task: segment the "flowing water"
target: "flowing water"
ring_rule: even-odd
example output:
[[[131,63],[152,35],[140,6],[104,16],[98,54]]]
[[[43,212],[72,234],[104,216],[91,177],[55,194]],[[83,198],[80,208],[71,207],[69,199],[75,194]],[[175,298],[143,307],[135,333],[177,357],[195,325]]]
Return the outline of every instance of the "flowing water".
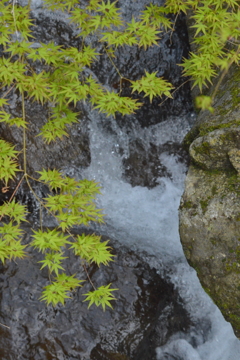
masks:
[[[240,360],[240,341],[234,336],[231,326],[223,318],[220,312],[200,286],[196,273],[187,263],[182,250],[178,232],[178,208],[184,185],[184,180],[187,169],[187,162],[180,143],[194,121],[189,100],[189,88],[183,86],[176,95],[173,103],[167,100],[161,108],[154,101],[152,106],[146,102],[141,113],[123,119],[119,117],[108,119],[94,111],[85,104],[81,110],[88,120],[91,154],[91,165],[86,169],[78,169],[74,165],[65,170],[70,175],[94,179],[102,185],[102,194],[97,201],[106,214],[106,222],[100,232],[121,242],[137,252],[143,250],[152,255],[152,264],[161,274],[165,274],[175,286],[183,300],[185,307],[196,327],[187,333],[176,332],[163,347],[156,348],[157,360]],[[158,75],[170,79],[176,87],[183,81],[179,75],[181,68],[173,66],[173,62],[179,63],[188,50],[186,30],[181,30],[182,22],[179,16],[179,33],[164,35],[159,47],[151,48],[147,51],[123,49],[117,68],[127,77],[138,77],[144,73],[144,68],[148,71],[158,71]],[[98,65],[92,69],[93,75],[108,87],[118,89],[119,81],[117,74],[103,55]],[[126,20],[148,2],[139,0],[131,1],[119,1]],[[39,17],[37,9],[41,7],[41,0],[31,1],[36,10],[34,16]],[[62,42],[69,41],[69,37],[61,35]],[[58,35],[52,30],[56,40]],[[130,91],[126,87],[125,94]]]
[[[196,325],[194,341],[193,334],[176,333],[165,346],[156,349],[158,360],[240,360],[240,343],[234,335],[230,324],[224,320],[219,310],[212,302],[201,287],[195,271],[187,264],[182,249],[178,232],[178,207],[183,189],[186,170],[186,164],[180,160],[178,154],[173,154],[170,148],[159,156],[162,163],[167,169],[168,176],[158,178],[158,185],[150,189],[142,186],[133,186],[123,177],[124,169],[122,164],[129,155],[129,144],[137,138],[148,150],[151,143],[161,147],[167,143],[173,144],[180,143],[192,123],[194,114],[180,118],[171,118],[159,124],[144,128],[133,126],[131,132],[125,131],[117,125],[115,120],[111,118],[111,126],[106,128],[103,117],[94,112],[89,112],[92,119],[90,127],[91,141],[91,166],[80,175],[99,181],[102,187],[102,196],[99,196],[98,202],[107,215],[105,227],[101,226],[101,232],[124,243],[134,250],[144,250],[156,256],[156,263],[160,272],[164,269],[165,273],[170,277],[183,299],[187,310]],[[209,320],[207,330],[198,325],[204,320]],[[149,170],[142,167],[142,172]]]

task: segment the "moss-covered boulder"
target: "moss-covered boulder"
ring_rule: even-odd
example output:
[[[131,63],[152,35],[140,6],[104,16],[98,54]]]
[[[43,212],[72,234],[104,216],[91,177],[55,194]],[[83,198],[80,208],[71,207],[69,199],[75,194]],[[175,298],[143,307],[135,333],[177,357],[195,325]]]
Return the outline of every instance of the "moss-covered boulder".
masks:
[[[199,113],[197,123],[187,136],[184,143],[189,147],[189,151],[192,161],[186,178],[185,189],[180,206],[180,236],[184,251],[188,261],[196,270],[202,285],[221,310],[225,318],[232,323],[236,335],[240,338],[240,94],[239,90],[240,76],[240,69],[234,66],[229,72],[220,87],[214,103],[215,110],[213,114],[203,111]]]

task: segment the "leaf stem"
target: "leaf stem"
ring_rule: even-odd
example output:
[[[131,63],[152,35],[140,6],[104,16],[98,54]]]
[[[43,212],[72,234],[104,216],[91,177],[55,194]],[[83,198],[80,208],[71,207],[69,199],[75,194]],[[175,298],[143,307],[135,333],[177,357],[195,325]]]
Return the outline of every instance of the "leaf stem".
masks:
[[[10,327],[5,325],[1,323],[0,322],[0,326],[1,324],[2,326],[7,328],[10,329]]]
[[[26,152],[26,130],[23,126],[23,158],[24,174],[25,178],[26,176],[26,182],[27,180],[27,169]],[[26,120],[25,109],[25,105],[24,96],[23,92],[21,93],[22,99],[22,117],[24,121]]]
[[[83,264],[83,267],[85,271],[89,281],[91,284],[94,290],[96,290],[96,288],[91,280],[91,279],[87,270],[85,264]]]
[[[216,85],[212,95],[212,104],[214,100],[214,99],[219,88],[225,76],[228,72],[230,68],[234,61],[234,56],[233,56],[227,67],[222,73],[219,80]],[[238,55],[240,52],[240,47],[239,45],[235,55]]]
[[[15,189],[8,202],[9,204],[11,202],[18,189],[22,182],[25,176],[26,175],[23,175],[19,182],[18,183],[18,184]],[[2,220],[3,214],[0,218],[0,222]]]
[[[172,95],[177,91],[185,84],[189,81],[191,80],[189,79],[187,80],[180,85],[178,85],[180,86],[176,88],[171,94]],[[169,97],[167,97],[157,106],[161,106],[168,98],[169,100]]]

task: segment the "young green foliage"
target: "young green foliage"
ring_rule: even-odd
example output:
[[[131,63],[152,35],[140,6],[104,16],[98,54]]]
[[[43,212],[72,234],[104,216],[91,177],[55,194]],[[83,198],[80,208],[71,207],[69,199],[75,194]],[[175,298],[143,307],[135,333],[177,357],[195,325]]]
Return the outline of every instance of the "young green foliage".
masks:
[[[97,105],[95,108],[100,110],[99,111],[105,114],[106,112],[107,116],[113,115],[114,116],[116,112],[120,112],[123,115],[134,113],[142,104],[133,99],[126,97],[121,97],[117,94],[114,92],[106,91],[105,96],[96,101]]]
[[[51,304],[55,307],[59,302],[64,305],[65,300],[71,297],[67,295],[70,291],[74,290],[78,287],[79,287],[83,286],[80,284],[84,281],[78,279],[73,276],[69,276],[64,273],[62,273],[57,276],[52,284],[48,285],[45,287],[41,297],[41,300],[46,301],[47,305]]]
[[[170,92],[173,88],[173,86],[168,82],[162,78],[159,78],[156,76],[157,72],[151,74],[145,71],[146,75],[139,80],[135,81],[131,81],[132,92],[136,91],[140,93],[143,92],[145,93],[145,96],[149,96],[150,100],[151,103],[153,98],[153,97],[160,96],[164,95],[168,97],[172,97]]]
[[[59,222],[59,227],[64,231],[71,228],[74,225],[88,225],[90,221],[103,222],[103,214],[101,213],[101,209],[97,209],[94,201],[95,197],[99,192],[99,187],[97,183],[93,181],[86,180],[77,181],[65,176],[61,176],[61,174],[55,170],[50,171],[43,170],[41,173],[40,180],[49,184],[52,189],[58,189],[58,194],[48,196],[45,200],[45,205]]]
[[[40,261],[39,262],[39,263],[43,263],[41,270],[45,267],[48,267],[50,274],[54,271],[57,276],[59,271],[60,270],[64,270],[63,266],[62,268],[62,263],[64,259],[66,259],[67,258],[63,256],[62,252],[51,252],[46,254],[44,260]]]
[[[66,238],[69,238],[62,233],[57,231],[57,229],[53,229],[53,230],[48,229],[45,231],[43,231],[39,229],[40,230],[34,231],[34,232],[32,244],[33,247],[38,249],[39,252],[45,253],[47,250],[59,252],[63,246],[64,248],[68,242]]]
[[[102,242],[100,241],[101,237],[93,234],[89,235],[87,235],[83,234],[82,236],[78,235],[75,242],[73,243],[71,247],[76,255],[80,256],[81,258],[86,260],[89,263],[95,262],[99,267],[101,263],[105,265],[108,265],[110,261],[113,261],[113,255],[108,251],[111,249],[108,245],[107,247],[108,241]]]
[[[233,62],[239,65],[240,57],[240,44],[239,46],[240,34],[239,28],[240,20],[240,13],[239,2],[234,0],[204,0],[200,3],[196,0],[188,0],[187,2],[183,0],[166,0],[166,7],[172,11],[178,13],[181,11],[187,13],[188,10],[192,10],[192,17],[194,24],[192,27],[195,31],[194,43],[197,45],[197,51],[191,54],[190,58],[184,60],[183,67],[184,74],[193,78],[193,86],[198,86],[201,92],[207,86],[212,83],[212,79],[218,75],[219,71],[227,71]],[[197,106],[213,112],[213,108],[207,102],[207,98],[197,99]]]
[[[95,304],[97,306],[102,306],[102,307],[105,312],[106,306],[108,306],[112,308],[110,301],[115,300],[117,299],[112,295],[112,292],[117,290],[119,289],[110,289],[111,284],[108,284],[110,285],[100,287],[96,290],[83,295],[87,297],[86,298],[84,301],[89,301],[88,309],[92,304]]]
[[[10,222],[1,226],[0,227],[0,257],[2,262],[4,263],[6,259],[10,259],[10,260],[18,258],[22,258],[26,256],[24,249],[25,249],[26,245],[22,245],[20,240],[23,234],[23,232],[20,228],[20,224],[14,224],[11,220]]]
[[[16,158],[18,153],[15,149],[14,151],[14,146],[5,141],[0,139],[0,180],[4,180],[6,187],[7,185],[9,180],[13,179],[15,177],[18,170],[18,165],[16,161]]]
[[[21,6],[15,3],[0,2],[0,42],[2,54],[0,61],[0,86],[5,95],[0,101],[0,122],[22,128],[25,140],[23,147],[24,167],[24,178],[28,181],[26,162],[26,131],[28,124],[25,119],[24,100],[29,99],[50,107],[50,117],[39,133],[47,144],[68,135],[67,128],[78,121],[79,114],[71,109],[76,106],[78,101],[89,101],[92,106],[108,116],[113,116],[117,113],[124,115],[135,113],[142,104],[137,100],[107,89],[98,81],[89,76],[87,71],[101,56],[96,49],[84,43],[90,43],[88,36],[93,33],[105,47],[108,55],[113,57],[117,48],[123,46],[137,46],[146,49],[151,46],[157,46],[162,30],[173,30],[179,13],[190,11],[194,24],[196,52],[191,54],[182,64],[184,75],[191,77],[194,86],[198,86],[201,91],[210,84],[219,71],[227,72],[232,63],[239,64],[240,58],[239,32],[240,16],[239,2],[235,0],[166,0],[165,6],[150,4],[139,14],[139,18],[132,18],[131,23],[124,23],[116,1],[89,0],[83,4],[77,0],[45,0],[46,7],[52,10],[68,12],[70,21],[76,26],[82,41],[79,49],[57,45],[52,41],[33,47],[31,29],[34,25],[28,6]],[[69,292],[79,287],[82,281],[66,274],[64,268],[65,250],[72,251],[87,264],[107,265],[113,260],[107,240],[103,243],[98,235],[71,235],[71,228],[76,225],[88,225],[91,221],[103,223],[103,213],[96,207],[95,199],[100,190],[99,185],[95,182],[87,180],[78,181],[62,175],[58,170],[44,170],[40,174],[39,181],[49,186],[51,194],[41,204],[58,221],[58,228],[34,231],[31,245],[44,255],[40,268],[48,268],[49,274],[55,273],[56,279],[45,287],[41,299],[54,306],[70,297]],[[9,221],[0,226],[0,258],[3,263],[8,260],[25,257],[25,245],[20,244],[23,233],[20,227],[21,222],[26,220],[26,208],[12,200],[0,206],[0,217]],[[171,96],[172,84],[157,76],[157,72],[151,73],[145,72],[145,76],[137,80],[128,80],[133,92],[144,93],[152,101],[154,97]],[[9,181],[14,179],[18,170],[17,157],[18,153],[12,145],[0,138],[0,179],[7,186]],[[110,301],[115,299],[111,293],[118,289],[110,289],[110,283],[86,294],[86,302],[100,306],[105,310],[106,306],[112,307]],[[8,97],[11,92],[18,90],[22,98],[22,117],[10,117]],[[211,97],[202,96],[196,99],[197,107],[213,111]],[[174,21],[165,15],[176,13]],[[231,49],[225,48],[229,42]]]
[[[109,241],[101,242],[101,237],[94,235],[86,235],[84,234],[75,236],[69,233],[72,226],[80,224],[88,225],[90,221],[102,222],[103,215],[100,209],[97,209],[94,201],[97,194],[100,194],[100,188],[97,183],[85,179],[80,181],[65,176],[56,170],[41,170],[39,180],[49,186],[51,190],[57,191],[56,194],[48,196],[45,200],[45,206],[58,221],[60,230],[68,232],[69,236],[64,234],[56,229],[50,230],[40,230],[34,231],[32,246],[45,255],[44,259],[40,261],[42,265],[41,269],[48,267],[50,274],[54,272],[57,276],[57,282],[55,281],[53,286],[46,286],[41,299],[54,305],[58,302],[64,303],[64,300],[68,297],[67,293],[70,291],[73,281],[79,281],[69,278],[63,279],[68,276],[64,272],[60,274],[60,271],[65,271],[63,262],[65,258],[64,253],[65,249],[70,245],[69,249],[73,250],[74,254],[78,256],[88,264],[94,262],[99,266],[102,264],[107,266],[113,257],[110,252],[111,248],[107,245]],[[110,299],[106,297],[102,299],[102,303],[106,300],[105,307]]]
[[[26,221],[26,214],[27,216],[26,206],[15,202],[15,200],[11,201],[13,202],[6,202],[2,205],[0,207],[0,218],[4,217],[2,216],[8,216],[11,221],[16,222],[19,226],[22,221]]]
[[[210,96],[202,96],[204,95],[196,97],[196,106],[197,108],[201,108],[203,110],[209,110],[210,112],[214,112],[214,108],[210,105],[212,105],[212,100]]]

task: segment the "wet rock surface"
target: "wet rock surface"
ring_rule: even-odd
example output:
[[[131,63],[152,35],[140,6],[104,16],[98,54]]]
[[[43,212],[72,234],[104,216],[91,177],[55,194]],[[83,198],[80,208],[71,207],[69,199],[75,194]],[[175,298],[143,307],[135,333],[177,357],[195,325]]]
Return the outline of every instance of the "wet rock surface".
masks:
[[[44,168],[49,169],[66,167],[70,164],[76,167],[85,167],[89,165],[91,158],[89,147],[89,142],[87,124],[84,118],[81,119],[81,115],[79,115],[79,123],[73,125],[68,130],[69,136],[57,140],[54,144],[47,144],[43,140],[41,136],[38,136],[42,127],[46,123],[49,112],[47,106],[43,107],[39,104],[26,101],[26,119],[29,124],[27,132],[27,166],[29,174],[36,176],[35,172],[40,171]],[[22,151],[23,144],[22,131],[15,127],[10,128],[3,123],[0,124],[1,137],[13,144],[16,144],[16,150]],[[17,94],[13,94],[12,103],[11,115],[15,117],[21,116],[21,99]],[[22,160],[22,156],[20,152],[19,159],[21,163]]]
[[[83,292],[81,289],[72,294],[72,298],[66,301],[66,306],[47,307],[39,299],[43,286],[48,285],[48,273],[40,270],[41,255],[29,249],[29,256],[25,259],[0,266],[0,321],[11,329],[0,325],[1,338],[0,355],[1,360],[47,360],[51,359],[62,360],[156,360],[155,348],[164,345],[175,332],[187,332],[191,326],[191,322],[182,305],[180,297],[171,283],[149,266],[149,258],[143,254],[136,254],[114,242],[112,244],[117,259],[108,267],[92,268],[88,271],[96,287],[111,282],[114,288],[119,288],[113,310],[109,309],[105,311],[92,307],[87,311],[87,304],[82,302],[84,298],[81,294],[91,289],[87,281]],[[78,124],[73,125],[69,131],[69,137],[57,142],[54,146],[47,146],[37,135],[47,120],[48,108],[35,103],[26,102],[26,120],[30,123],[27,135],[27,165],[30,174],[43,168],[82,168],[88,166],[91,161],[88,126],[90,120],[83,106],[77,103],[76,111],[80,112]],[[157,75],[170,80],[176,88],[187,80],[181,77],[181,68],[175,64],[181,62],[182,57],[186,57],[189,49],[188,39],[184,16],[180,15],[176,23],[177,31],[164,35],[158,47],[150,48],[146,51],[136,48],[119,51],[118,68],[124,77],[135,79],[141,78],[145,70],[153,72],[157,70]],[[135,137],[131,146],[129,158],[124,159],[125,176],[131,184],[152,187],[156,185],[158,176],[172,176],[159,159],[161,152],[175,153],[179,145],[167,144],[157,147],[152,143],[149,153],[142,142]],[[164,120],[170,115],[187,114],[192,108],[189,84],[185,83],[174,95],[174,99],[156,99],[151,105],[146,98],[140,98],[144,103],[143,108],[134,115],[124,117],[116,116],[116,120],[119,127],[131,133],[136,125],[145,128]],[[49,16],[36,5],[34,34],[36,43],[52,41],[59,45],[80,47],[81,42],[76,33],[61,16]],[[91,73],[109,88],[119,90],[119,78],[114,67],[105,55],[101,55],[100,62],[90,69],[85,69],[86,73]],[[1,124],[1,137],[16,144],[16,150],[21,150],[22,134],[16,129],[10,129]],[[79,261],[70,253],[66,268],[69,272],[85,279],[86,276]],[[138,12],[147,2],[136,0],[133,4],[128,1],[121,1],[121,5],[124,9],[127,21],[130,21],[129,11]],[[32,197],[23,186],[17,195],[21,201],[28,204],[29,211],[34,211],[36,205],[32,201]],[[13,116],[21,116],[21,100],[17,93],[12,95],[11,112]],[[122,96],[130,95],[129,82],[123,83]],[[35,188],[40,197],[46,196],[46,189]],[[136,177],[142,166],[147,167],[142,178]],[[31,235],[30,230],[26,228],[25,243],[29,243]],[[93,39],[92,43],[101,53],[102,47]],[[140,159],[135,147],[142,153]],[[185,161],[184,156],[180,156],[179,161]],[[107,125],[109,120],[104,119]]]
[[[186,141],[190,147],[189,151],[192,159],[192,164],[189,169],[185,184],[185,188],[180,207],[180,237],[186,257],[191,265],[195,268],[202,285],[221,310],[226,320],[232,324],[236,335],[240,338],[240,313],[238,304],[240,300],[239,285],[239,270],[240,260],[239,251],[240,247],[239,242],[240,223],[239,212],[240,193],[239,178],[239,129],[240,109],[239,86],[240,73],[238,68],[233,66],[223,81],[216,97],[214,114],[200,112],[196,125],[187,136]]]
[[[123,159],[124,176],[129,182],[133,186],[145,186],[149,188],[149,189],[154,187],[160,183],[162,177],[166,177],[171,178],[172,174],[171,173],[164,164],[162,164],[160,157],[162,153],[169,155],[175,156],[178,162],[184,162],[187,166],[189,158],[187,153],[182,147],[179,143],[167,142],[165,144],[158,146],[152,143],[147,146],[139,139],[138,139],[129,143],[129,157]]]
[[[154,99],[152,104],[140,95],[140,99],[143,103],[143,107],[134,114],[123,117],[116,113],[116,119],[119,126],[132,128],[137,121],[143,128],[160,122],[171,116],[177,116],[189,113],[193,109],[191,100],[190,89],[188,82],[181,86],[186,80],[181,74],[182,68],[176,64],[181,63],[183,57],[187,57],[189,46],[184,14],[177,17],[175,32],[161,33],[161,39],[158,46],[151,47],[146,50],[136,47],[123,47],[116,53],[117,57],[116,65],[122,76],[127,79],[139,79],[144,75],[145,71],[154,72],[168,80],[174,85],[175,89],[179,88],[174,94],[172,99]],[[54,146],[45,144],[38,135],[42,126],[46,123],[49,112],[49,107],[27,101],[26,106],[26,118],[29,123],[29,129],[27,135],[27,160],[28,170],[31,174],[44,168],[63,168],[68,165],[78,167],[87,167],[91,161],[89,148],[88,127],[88,122],[81,105],[77,104],[76,111],[79,111],[79,123],[72,126],[69,130],[69,137],[56,142]],[[72,46],[81,49],[82,39],[78,36],[78,31],[72,27],[64,15],[49,13],[41,9],[41,2],[33,1],[33,16],[35,24],[33,28],[34,43],[37,47],[39,43],[53,41],[57,44],[65,47]],[[96,38],[92,38],[91,43],[101,55],[96,63],[90,68],[86,67],[85,73],[92,75],[108,88],[120,91],[120,78],[115,68],[104,51],[103,45],[99,44]],[[10,128],[0,124],[0,131],[3,138],[17,145],[16,150],[22,150],[22,132],[16,128]],[[132,11],[136,17],[148,2],[141,0],[132,6],[131,2],[120,1],[120,6],[125,21],[131,21]],[[17,93],[11,93],[11,114],[16,117],[21,116],[21,99]],[[130,82],[126,80],[122,85],[122,96],[131,96]],[[21,1],[24,6],[27,2]]]
[[[155,360],[155,347],[164,345],[170,336],[179,331],[185,332],[191,327],[191,322],[181,304],[181,300],[173,285],[164,280],[155,270],[148,265],[149,259],[145,254],[137,255],[115,242],[110,244],[114,247],[115,260],[110,266],[98,268],[93,266],[89,270],[89,274],[96,287],[111,282],[113,287],[120,289],[116,294],[117,300],[112,303],[114,309],[107,309],[104,313],[100,308],[92,307],[88,310],[82,294],[92,289],[90,285],[86,280],[86,285],[72,294],[65,306],[59,305],[55,308],[46,305],[39,301],[42,288],[48,284],[48,274],[46,270],[40,271],[41,254],[29,249],[29,256],[22,260],[1,265],[0,280],[1,293],[0,308],[0,322],[8,327],[0,326],[0,356],[2,360],[14,360],[18,359],[39,360],[55,359],[60,360],[71,360],[75,359],[88,360],[124,360],[128,359],[137,360]],[[79,260],[74,255],[70,254],[66,266],[70,274],[76,274],[79,278],[87,279]],[[25,228],[24,244],[28,244],[31,237],[30,228]]]

